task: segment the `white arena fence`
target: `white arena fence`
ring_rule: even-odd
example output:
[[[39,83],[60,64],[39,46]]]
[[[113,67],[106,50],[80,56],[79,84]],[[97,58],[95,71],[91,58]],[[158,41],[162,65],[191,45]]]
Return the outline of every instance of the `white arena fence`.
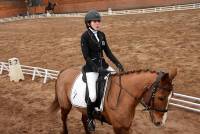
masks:
[[[57,77],[59,73],[59,71],[58,71],[47,69],[42,68],[38,67],[34,67],[22,65],[21,66],[23,74],[32,75],[32,80],[35,80],[36,75],[38,77],[42,77],[44,78],[43,83],[46,83],[48,79],[57,79]],[[0,74],[4,73],[2,72],[5,71],[9,72],[9,67],[8,63],[2,62],[0,62]]]
[[[169,104],[176,107],[181,108],[195,112],[196,112],[200,113],[200,98],[190,96],[177,93],[173,93],[174,96],[170,99],[170,103]],[[22,71],[24,74],[31,75],[33,81],[35,78],[36,77],[42,77],[44,78],[43,83],[46,83],[48,79],[54,80],[58,78],[57,77],[59,73],[59,71],[58,71],[47,69],[42,68],[38,67],[33,67],[29,66],[21,65]],[[0,62],[0,74],[2,74],[4,70],[5,71],[9,72],[9,67],[8,63],[2,62]]]
[[[177,93],[172,94],[175,96],[170,99],[171,102],[169,104],[173,106],[185,109],[196,112],[200,113],[200,98],[190,96]]]
[[[200,7],[200,3],[196,3],[192,4],[176,5],[170,6],[158,7],[150,8],[138,9],[126,10],[112,11],[112,10],[110,7],[107,12],[100,12],[102,16],[117,15],[137,14],[155,13],[158,12],[177,11],[180,10],[199,9]],[[68,13],[66,14],[44,14],[38,15],[20,16],[16,17],[4,18],[0,19],[0,23],[12,22],[16,21],[30,19],[43,18],[47,18],[64,17],[84,17],[85,15],[85,13]]]

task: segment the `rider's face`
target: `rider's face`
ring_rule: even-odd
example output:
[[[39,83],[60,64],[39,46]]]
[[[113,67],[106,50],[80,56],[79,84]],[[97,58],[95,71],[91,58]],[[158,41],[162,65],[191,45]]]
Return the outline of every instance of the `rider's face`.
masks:
[[[99,30],[101,25],[101,21],[99,20],[93,20],[93,22],[92,20],[90,24],[91,26],[94,30]]]

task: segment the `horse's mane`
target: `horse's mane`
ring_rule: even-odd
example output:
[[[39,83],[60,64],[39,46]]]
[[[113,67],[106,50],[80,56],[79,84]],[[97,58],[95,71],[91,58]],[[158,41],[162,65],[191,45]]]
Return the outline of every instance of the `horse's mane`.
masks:
[[[144,72],[157,73],[159,73],[157,71],[148,69],[140,69],[138,70],[131,70],[122,72],[118,72],[114,74],[111,74],[111,76],[119,76],[126,75],[134,73],[139,73],[137,74]]]

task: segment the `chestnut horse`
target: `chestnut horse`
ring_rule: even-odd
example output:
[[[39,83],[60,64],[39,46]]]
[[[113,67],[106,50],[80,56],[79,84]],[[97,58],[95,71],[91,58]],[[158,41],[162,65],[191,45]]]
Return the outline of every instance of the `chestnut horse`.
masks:
[[[112,74],[110,77],[110,83],[109,89],[106,91],[104,105],[104,109],[101,114],[104,118],[107,123],[113,126],[114,132],[117,134],[128,134],[135,114],[136,106],[140,103],[144,104],[145,109],[149,111],[152,122],[157,126],[164,126],[167,116],[167,112],[168,108],[169,100],[172,94],[173,88],[172,82],[178,71],[174,69],[169,73],[152,71],[148,70],[131,71],[120,73]],[[71,89],[74,81],[77,76],[80,72],[80,70],[72,69],[66,69],[60,73],[56,82],[55,99],[50,108],[51,112],[56,113],[61,108],[61,116],[63,123],[63,133],[66,134],[68,133],[67,124],[67,117],[72,107],[70,100]],[[75,108],[82,113],[82,121],[86,133],[90,134],[87,129],[86,123],[87,117],[86,109],[82,108]]]

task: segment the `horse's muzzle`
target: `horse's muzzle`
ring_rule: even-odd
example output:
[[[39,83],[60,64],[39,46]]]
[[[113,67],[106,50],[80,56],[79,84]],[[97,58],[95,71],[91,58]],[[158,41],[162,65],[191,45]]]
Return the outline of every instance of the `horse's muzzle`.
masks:
[[[164,124],[161,122],[154,122],[155,127],[159,128],[164,127]]]

